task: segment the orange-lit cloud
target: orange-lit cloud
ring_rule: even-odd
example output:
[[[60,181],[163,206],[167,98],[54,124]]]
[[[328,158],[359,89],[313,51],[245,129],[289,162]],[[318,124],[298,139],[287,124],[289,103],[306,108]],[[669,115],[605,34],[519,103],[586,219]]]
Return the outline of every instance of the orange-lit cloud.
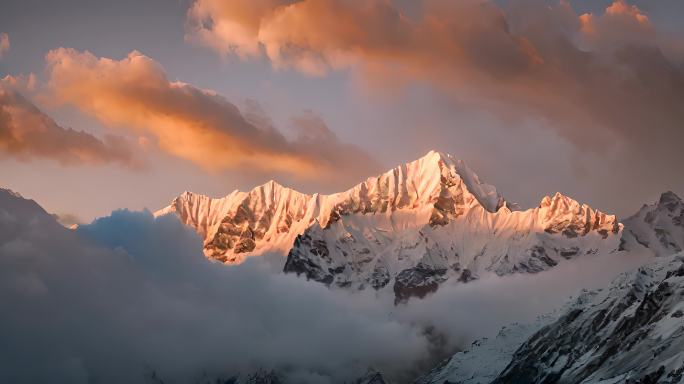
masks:
[[[5,54],[10,50],[10,40],[8,34],[3,32],[4,33],[0,33],[0,59],[2,59]]]
[[[256,171],[274,171],[311,179],[319,177],[320,171],[340,170],[339,177],[356,179],[367,170],[366,166],[375,162],[357,147],[341,143],[325,125],[314,134],[289,140],[263,118],[257,124],[223,97],[211,91],[197,88],[185,83],[169,81],[161,65],[145,55],[134,51],[122,60],[95,57],[91,53],[61,48],[49,52],[46,57],[48,68],[48,87],[58,101],[75,105],[82,111],[95,117],[109,127],[126,129],[156,142],[163,151],[198,164],[208,170],[241,170],[248,173]]]
[[[196,0],[188,10],[187,27],[189,40],[201,42],[223,54],[235,53],[242,58],[266,55],[276,68],[294,68],[311,75],[322,75],[332,69],[390,61],[415,69],[425,65],[451,66],[472,72],[470,60],[482,64],[481,73],[497,76],[502,71],[518,70],[534,65],[540,59],[529,42],[509,33],[504,16],[496,5],[478,1],[424,1],[419,18],[409,18],[391,1],[376,1],[352,2],[341,0],[265,1],[243,1],[223,2],[219,0]],[[506,67],[498,66],[497,61],[506,62]],[[510,68],[511,63],[520,68]]]
[[[38,81],[37,77],[33,72],[28,75],[6,75],[4,78],[0,79],[0,85],[16,90],[22,93],[28,92],[29,93],[35,91]]]
[[[407,7],[404,1],[372,0],[361,2],[334,0],[231,1],[229,6],[219,0],[194,0],[187,14],[187,39],[201,42],[223,54],[235,53],[244,59],[265,58],[277,69],[291,68],[314,76],[322,76],[332,70],[351,69],[375,87],[388,85],[394,90],[398,84],[416,81],[430,84],[448,95],[508,118],[541,120],[581,150],[601,154],[620,148],[655,158],[651,163],[673,171],[670,165],[682,161],[680,143],[684,141],[684,107],[684,67],[672,58],[678,55],[662,39],[655,26],[641,10],[623,0],[616,0],[600,13],[578,15],[566,0],[553,4],[540,0],[512,1],[504,8],[493,1],[473,0],[424,0],[413,2]]]
[[[107,136],[102,140],[86,132],[61,127],[53,120],[6,83],[3,80],[0,84],[0,157],[11,157],[24,161],[40,158],[55,160],[64,165],[100,164],[117,163],[133,167],[141,165],[134,156],[133,149],[127,141],[119,137],[113,136]]]
[[[623,0],[616,0],[606,8],[606,15],[620,17],[625,16],[629,18],[633,18],[635,20],[639,23],[644,24],[648,23],[648,17],[642,13],[640,9],[635,5],[629,5]]]
[[[579,16],[581,26],[580,30],[583,34],[583,37],[589,42],[591,47],[595,49],[600,49],[606,46],[613,46],[617,44],[626,43],[634,44],[653,43],[656,38],[654,31],[649,19],[637,6],[628,4],[623,0],[616,0],[605,9],[604,13],[596,15],[588,13]]]

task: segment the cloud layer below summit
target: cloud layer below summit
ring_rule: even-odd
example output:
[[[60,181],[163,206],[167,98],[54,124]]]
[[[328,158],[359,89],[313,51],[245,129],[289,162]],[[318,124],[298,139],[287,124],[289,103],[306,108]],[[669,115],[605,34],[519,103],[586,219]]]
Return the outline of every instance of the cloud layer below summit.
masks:
[[[330,290],[324,285],[274,271],[264,256],[230,268],[207,261],[201,253],[201,240],[172,215],[154,219],[149,212],[118,211],[76,231],[66,230],[45,213],[36,214],[31,202],[16,200],[2,191],[0,225],[0,297],[8,311],[0,320],[4,343],[0,347],[0,358],[9,364],[0,373],[0,380],[8,382],[142,382],[152,376],[174,382],[192,382],[207,374],[210,378],[261,369],[276,369],[295,382],[310,383],[348,382],[372,366],[400,382],[428,369],[457,348],[467,345],[475,338],[491,334],[511,321],[525,321],[559,306],[578,289],[602,285],[619,272],[645,261],[638,256],[621,254],[588,257],[563,263],[549,272],[487,279],[463,285],[443,286],[432,296],[395,307],[392,292]]]

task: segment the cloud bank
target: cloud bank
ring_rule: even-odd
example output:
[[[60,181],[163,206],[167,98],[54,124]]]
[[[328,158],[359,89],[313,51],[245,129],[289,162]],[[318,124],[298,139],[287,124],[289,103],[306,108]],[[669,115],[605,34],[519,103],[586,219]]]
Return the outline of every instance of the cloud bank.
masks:
[[[322,285],[273,271],[257,257],[235,268],[211,263],[202,256],[200,238],[173,215],[155,218],[148,212],[117,211],[75,231],[65,229],[35,203],[0,190],[0,300],[6,310],[0,320],[0,381],[16,383],[32,382],[73,383],[100,382],[125,383],[150,382],[153,376],[166,382],[203,382],[259,369],[276,370],[293,383],[338,383],[354,379],[372,365],[401,384],[429,368],[447,354],[512,321],[528,320],[537,314],[557,307],[579,287],[605,284],[615,274],[636,264],[637,259],[615,254],[564,263],[548,273],[478,281],[464,285],[444,286],[434,295],[395,308],[392,292],[330,290]]]
[[[53,119],[46,115],[14,89],[12,85],[17,82],[16,78],[7,77],[0,81],[0,156],[12,157],[24,161],[40,158],[54,160],[64,165],[75,165],[90,164],[99,165],[111,163],[117,163],[131,167],[137,167],[141,164],[134,155],[134,149],[127,140],[117,136],[107,135],[102,140],[86,132],[60,127]]]
[[[354,145],[342,143],[320,119],[316,119],[316,127],[312,128],[311,119],[296,120],[304,124],[294,124],[298,135],[292,140],[287,139],[263,116],[257,121],[243,114],[238,108],[223,97],[211,91],[197,88],[186,83],[170,81],[159,63],[135,50],[122,60],[95,57],[92,53],[60,48],[50,52],[46,55],[49,88],[58,101],[74,105],[84,112],[95,117],[109,127],[122,127],[156,141],[162,150],[211,170],[274,171],[306,179],[319,178],[327,173],[331,177],[351,182],[362,178],[377,163],[366,153]]]
[[[343,292],[331,292],[324,286],[281,274],[273,275],[262,266],[251,263],[239,268],[227,268],[209,262],[201,255],[201,240],[173,216],[154,219],[149,212],[118,211],[74,232],[65,229],[33,202],[14,198],[3,191],[0,198],[0,296],[7,312],[0,320],[0,334],[4,342],[0,348],[0,381],[17,383],[30,382],[80,383],[93,382],[131,383],[144,382],[152,376],[171,382],[195,382],[204,378],[228,377],[237,372],[276,368],[296,382],[328,383],[351,379],[371,365],[398,373],[427,355],[427,342],[417,329],[390,319],[382,306],[375,306],[371,297],[354,297]]]
[[[208,46],[223,55],[235,55],[243,59],[266,58],[276,69],[293,69],[314,76],[323,76],[330,71],[351,69],[373,87],[395,91],[397,84],[427,83],[457,104],[462,103],[495,113],[507,122],[540,121],[574,146],[580,156],[572,162],[580,165],[586,158],[609,162],[611,183],[638,190],[642,199],[655,191],[648,186],[682,178],[678,165],[684,158],[680,144],[684,139],[684,107],[684,46],[678,38],[662,31],[637,7],[622,0],[616,0],[601,12],[578,14],[566,0],[553,3],[537,0],[511,1],[502,6],[492,1],[469,0],[461,1],[424,0],[407,5],[400,1],[369,1],[361,3],[341,0],[262,1],[239,1],[195,0],[187,11],[187,39]],[[636,186],[627,182],[635,173],[643,181]],[[588,169],[605,167],[605,164],[588,163],[580,166]]]

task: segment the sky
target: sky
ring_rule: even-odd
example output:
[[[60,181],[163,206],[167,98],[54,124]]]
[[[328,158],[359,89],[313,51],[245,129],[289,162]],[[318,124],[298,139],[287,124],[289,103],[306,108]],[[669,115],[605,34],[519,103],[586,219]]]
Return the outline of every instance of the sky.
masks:
[[[219,197],[237,189],[246,190],[272,179],[307,193],[342,191],[362,180],[435,149],[465,160],[484,180],[497,186],[504,196],[527,207],[536,206],[543,196],[559,191],[603,211],[625,217],[668,189],[684,195],[682,171],[684,128],[684,4],[678,0],[646,1],[408,1],[280,0],[248,1],[176,0],[76,1],[2,0],[0,10],[0,185],[32,198],[69,221],[88,222],[117,208],[158,210],[185,190]]]

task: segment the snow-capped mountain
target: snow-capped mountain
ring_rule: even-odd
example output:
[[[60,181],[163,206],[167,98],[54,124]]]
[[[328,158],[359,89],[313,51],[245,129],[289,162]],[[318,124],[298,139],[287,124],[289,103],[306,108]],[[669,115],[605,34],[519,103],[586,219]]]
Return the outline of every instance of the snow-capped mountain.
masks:
[[[439,284],[450,279],[467,282],[486,274],[504,275],[519,272],[538,272],[553,267],[564,260],[590,253],[607,252],[617,249],[621,227],[614,216],[604,214],[558,193],[551,197],[546,196],[538,207],[522,211],[505,200],[493,186],[484,183],[461,161],[440,153],[432,152],[419,160],[396,168],[380,176],[368,180],[355,188],[358,198],[335,205],[329,221],[312,225],[298,237],[288,255],[284,270],[303,275],[312,280],[344,287],[381,289],[386,286],[392,287],[399,302],[411,296],[422,296],[437,289]]]
[[[684,255],[680,253],[639,268],[635,271],[622,274],[606,289],[591,292],[587,299],[569,308],[554,322],[544,327],[528,339],[515,353],[510,363],[493,383],[510,383],[515,382],[538,383],[680,383],[684,378]]]
[[[304,194],[271,181],[248,192],[235,191],[222,198],[214,198],[186,191],[172,201],[170,205],[156,212],[156,216],[174,213],[186,224],[194,228],[204,239],[204,252],[207,257],[231,264],[243,262],[246,257],[272,251],[287,254],[291,248],[295,238],[316,222],[323,227],[329,222],[338,220],[339,216],[357,213],[370,216],[379,213],[390,213],[394,230],[416,225],[421,222],[445,220],[448,214],[447,201],[441,201],[442,205],[433,210],[441,181],[441,170],[435,166],[438,159],[450,157],[432,151],[423,158],[392,170],[377,178],[372,178],[344,192],[328,195]],[[463,162],[457,161],[462,173],[469,175],[464,179],[475,193],[469,197],[478,199],[478,203],[492,212],[505,203],[493,186],[480,183],[476,175],[466,167]]]
[[[620,226],[615,217],[592,209],[558,193],[544,198],[538,207],[523,211],[503,198],[494,186],[482,182],[464,162],[447,155],[432,151],[420,159],[397,167],[379,176],[370,178],[345,192],[329,195],[306,195],[271,182],[247,192],[235,191],[220,200],[185,192],[155,215],[176,212],[183,222],[193,227],[204,237],[205,253],[208,257],[230,263],[240,263],[245,257],[272,251],[287,253],[285,272],[297,273],[323,283],[355,288],[392,286],[399,300],[434,291],[441,282],[453,278],[466,282],[488,273],[503,275],[518,272],[537,272],[550,268],[563,261],[589,253],[608,252],[618,248]]]
[[[661,258],[634,271],[621,274],[606,288],[583,292],[557,312],[538,317],[534,322],[526,324],[517,323],[503,328],[495,337],[476,341],[468,350],[457,353],[427,374],[417,380],[415,384],[459,383],[464,384],[549,383],[681,383],[684,378],[684,254],[679,254]]]
[[[647,248],[657,256],[666,256],[682,251],[684,247],[684,203],[681,198],[672,192],[668,191],[662,194],[656,203],[645,205],[634,215],[624,220],[623,243],[621,249],[640,249]]]
[[[204,240],[204,252],[207,257],[223,262],[233,264],[239,263],[249,256],[270,251],[285,253],[291,246],[296,235],[303,232],[315,220],[323,220],[321,206],[328,200],[328,196],[309,195],[284,187],[273,181],[271,181],[248,192],[234,191],[225,197],[216,199],[186,191],[172,201],[169,206],[156,212],[155,217],[173,212],[177,214],[182,222],[194,228]]]
[[[478,340],[468,349],[457,353],[426,375],[417,380],[415,384],[434,384],[451,383],[474,384],[519,382],[534,383],[621,383],[626,382],[679,383],[682,378],[684,355],[677,351],[684,343],[684,325],[677,311],[684,310],[676,293],[684,289],[684,281],[675,276],[684,273],[684,255],[673,256],[678,248],[659,239],[681,239],[681,229],[678,218],[682,211],[682,200],[672,192],[664,192],[657,203],[643,206],[636,214],[625,220],[621,252],[651,252],[662,257],[636,271],[622,274],[607,289],[590,291],[585,290],[561,309],[541,316],[531,323],[517,323],[506,326],[495,337]]]

